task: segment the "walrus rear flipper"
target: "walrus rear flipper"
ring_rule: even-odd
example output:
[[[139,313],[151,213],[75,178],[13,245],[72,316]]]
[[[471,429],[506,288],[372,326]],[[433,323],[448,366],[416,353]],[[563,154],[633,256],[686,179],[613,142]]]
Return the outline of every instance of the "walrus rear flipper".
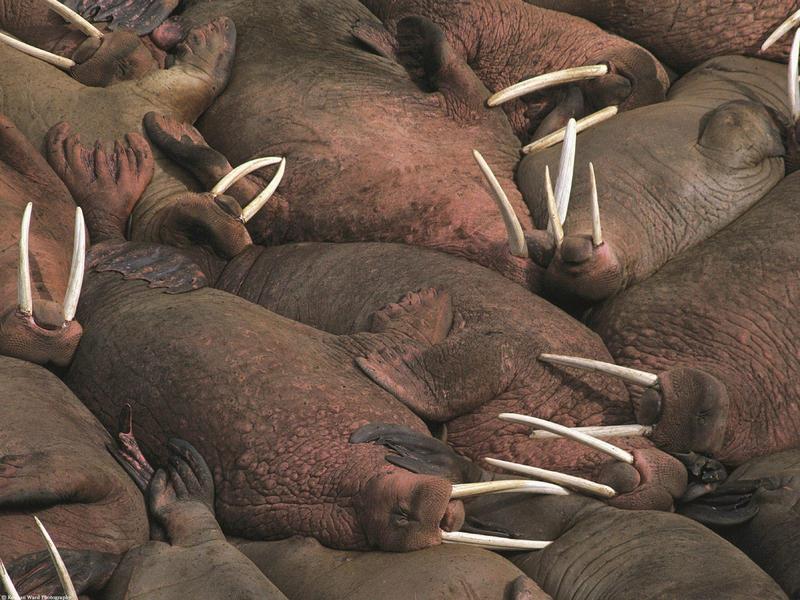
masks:
[[[48,551],[45,550],[21,557],[7,567],[10,577],[21,597],[33,596],[48,597],[60,596],[64,593],[56,569]],[[78,594],[92,594],[103,590],[121,559],[119,555],[94,551],[59,549],[59,553],[64,562],[73,584]]]
[[[62,0],[65,5],[79,13],[85,18],[96,23],[101,22],[108,22],[109,29],[115,30],[120,28],[131,29],[139,36],[148,34],[166,20],[178,5],[179,0]]]

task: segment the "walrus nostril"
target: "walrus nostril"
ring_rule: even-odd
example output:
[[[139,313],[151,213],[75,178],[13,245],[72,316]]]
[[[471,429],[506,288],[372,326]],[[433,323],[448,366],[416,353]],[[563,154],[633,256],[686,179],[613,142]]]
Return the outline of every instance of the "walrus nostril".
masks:
[[[564,239],[561,248],[561,257],[564,262],[574,264],[581,264],[591,259],[593,254],[593,247],[591,239],[580,237],[568,237]]]

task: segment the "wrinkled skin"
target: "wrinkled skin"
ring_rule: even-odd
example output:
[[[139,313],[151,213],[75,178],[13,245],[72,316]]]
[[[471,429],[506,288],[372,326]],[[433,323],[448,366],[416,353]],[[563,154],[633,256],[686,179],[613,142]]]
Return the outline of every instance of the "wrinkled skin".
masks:
[[[434,600],[459,600],[466,598],[493,600],[545,600],[549,597],[507,560],[496,554],[483,549],[454,545],[445,545],[400,555],[377,552],[349,552],[325,548],[313,539],[295,537],[277,542],[260,542],[234,541],[240,551],[250,558],[288,597],[309,600],[371,600],[378,597],[387,600],[405,600],[409,598],[424,598]]]
[[[524,0],[532,4],[580,16],[645,47],[674,69],[685,72],[709,58],[731,54],[738,54],[785,62],[788,57],[792,34],[788,33],[762,55],[759,51],[762,43],[785,19],[800,8],[798,0],[740,0],[734,3],[717,0],[660,0],[656,2],[644,2],[637,0]]]
[[[0,4],[0,29],[33,46],[73,60],[78,63],[68,71],[76,80],[85,85],[103,87],[123,81],[140,79],[148,73],[163,66],[165,54],[147,38],[141,38],[131,30],[105,31],[103,39],[90,38],[72,26],[40,0],[3,0]],[[102,31],[104,26],[95,24]]]
[[[389,352],[369,352],[355,360],[365,374],[427,421],[449,422],[455,445],[477,460],[483,452],[525,462],[599,476],[625,493],[613,502],[632,508],[669,508],[686,485],[686,469],[672,458],[653,449],[648,439],[625,440],[638,452],[635,466],[616,464],[571,442],[530,443],[526,428],[497,421],[496,414],[509,411],[533,414],[573,425],[632,421],[625,387],[599,377],[550,379],[553,370],[535,360],[542,351],[584,352],[593,346],[601,361],[606,353],[582,326],[548,303],[520,289],[490,271],[449,256],[406,246],[383,244],[299,244],[271,248],[252,246],[228,262],[218,259],[204,247],[191,253],[214,285],[298,321],[338,334],[381,329],[383,324],[372,313],[388,303],[387,314],[399,314],[408,309],[393,303],[403,296],[402,289],[441,288],[455,298],[455,326],[448,336],[430,347],[406,355]],[[197,131],[165,116],[148,114],[144,124],[149,135],[183,164],[190,165],[197,156],[204,157],[210,152]],[[695,440],[682,438],[671,445],[679,451],[702,450],[693,446]],[[253,189],[239,189],[244,200],[256,193]],[[575,393],[583,397],[576,410]],[[164,222],[167,229],[181,224]],[[159,233],[155,239],[175,236]],[[309,275],[298,279],[297,272]],[[241,182],[240,188],[253,187]]]
[[[59,136],[51,138],[50,143],[66,144],[69,139],[70,148],[76,147],[81,135],[90,140],[121,138],[130,132],[141,131],[143,116],[151,111],[165,112],[184,122],[193,122],[226,86],[232,65],[236,37],[234,25],[224,18],[193,28],[177,51],[175,64],[168,69],[157,71],[136,82],[127,82],[105,89],[87,88],[38,61],[0,44],[0,58],[8,68],[0,71],[0,86],[5,92],[0,98],[0,112],[5,112],[36,146],[41,146],[50,128],[62,121],[70,122],[70,128],[62,124]],[[216,233],[219,244],[213,248],[220,256],[234,255],[250,242],[249,235],[239,227],[222,226],[230,215],[218,204],[198,195],[189,196],[178,202],[172,200],[172,187],[185,193],[186,187],[179,179],[191,180],[156,150],[153,157],[156,165],[153,182],[142,201],[148,203],[138,223],[144,229],[159,230],[164,219],[180,219],[185,225],[182,239],[192,243],[198,231],[205,240],[209,231]],[[128,218],[138,190],[120,185],[118,168],[113,164],[106,172],[112,176],[101,178],[118,196],[122,194],[126,202],[110,203],[95,202],[84,213],[94,242],[113,237]],[[131,147],[137,155],[136,163],[141,166],[142,152],[149,152],[149,148]],[[61,168],[58,175],[68,182],[72,174]],[[113,154],[113,148],[104,147],[106,156]],[[170,244],[177,240],[162,240]]]
[[[279,0],[228,2],[191,2],[183,16],[200,21],[224,13],[241,26],[234,76],[226,92],[203,117],[197,129],[234,165],[256,156],[285,156],[288,163],[280,194],[248,226],[255,239],[269,243],[309,240],[342,241],[395,241],[436,248],[481,263],[534,290],[542,271],[532,261],[509,254],[503,222],[471,153],[476,148],[483,152],[529,232],[533,227],[513,182],[513,171],[518,161],[519,143],[503,113],[484,106],[490,92],[450,46],[437,26],[418,18],[404,22],[399,54],[415,75],[426,69],[418,86],[385,42],[390,36],[377,18],[356,0],[304,0],[288,3]],[[138,207],[133,219],[148,208],[146,202]]]
[[[60,550],[91,550],[102,553],[120,554],[148,540],[147,515],[141,495],[126,473],[114,460],[105,448],[112,440],[97,420],[57,378],[42,368],[16,359],[0,357],[0,399],[4,407],[0,440],[0,535],[3,539],[2,560],[7,564],[24,555],[44,550],[43,541],[31,515],[38,515]],[[65,553],[66,564],[77,579],[83,579],[84,573]]]
[[[621,511],[587,498],[550,496],[532,497],[496,495],[472,501],[466,506],[470,519],[503,527],[529,539],[554,539],[553,543],[542,551],[516,554],[511,560],[556,600],[588,600],[598,598],[637,600],[672,598],[695,600],[718,598],[741,600],[756,598],[780,600],[787,598],[777,584],[741,552],[700,525],[678,515],[649,511]]]
[[[549,264],[545,278],[545,290],[553,298],[563,302],[577,298],[589,303],[601,301],[635,282],[645,279],[673,256],[715,233],[740,216],[784,176],[782,133],[789,118],[785,101],[785,68],[777,64],[744,57],[728,57],[710,60],[674,84],[665,103],[629,111],[578,135],[574,184],[564,229],[566,237]],[[547,217],[544,170],[548,164],[552,175],[557,171],[560,146],[523,158],[516,177],[536,222],[544,227]],[[588,163],[593,163],[597,176],[603,243],[595,248],[591,240],[592,224]]]
[[[683,510],[685,514],[710,525],[721,535],[737,546],[776,580],[791,598],[796,598],[800,593],[800,573],[796,568],[800,554],[800,540],[797,533],[800,529],[800,516],[797,511],[800,500],[800,451],[795,449],[750,460],[735,470],[721,488],[714,494],[701,498],[700,503]],[[757,514],[748,523],[736,526],[715,526],[713,522],[728,514],[732,500],[749,502],[757,510]]]
[[[67,288],[71,262],[75,205],[69,192],[44,159],[11,121],[0,114],[0,234],[3,240],[3,248],[0,252],[0,271],[2,275],[0,286],[0,354],[41,364],[68,365],[83,331],[76,321],[64,322],[62,302]],[[33,311],[31,315],[23,313],[18,306],[17,272],[20,256],[19,245],[21,220],[28,201],[33,203],[29,243],[29,254]]]
[[[250,303],[220,291],[202,288],[182,294],[148,287],[147,282],[123,279],[123,274],[146,277],[150,284],[163,272],[191,275],[191,266],[170,260],[170,250],[140,244],[112,247],[108,243],[91,251],[92,267],[86,275],[81,313],[86,319],[84,341],[65,380],[106,424],[128,402],[141,417],[138,436],[147,455],[163,456],[164,441],[173,435],[185,438],[209,459],[217,490],[216,513],[225,532],[254,539],[273,539],[298,534],[313,536],[328,545],[345,548],[408,550],[440,543],[439,526],[458,528],[460,503],[449,503],[450,484],[443,479],[413,476],[382,464],[382,452],[347,444],[351,430],[383,414],[424,432],[424,425],[392,397],[368,380],[353,363],[353,357],[369,348],[394,347],[398,332],[338,338],[287,320]],[[144,268],[133,274],[126,267],[140,262]],[[158,259],[169,260],[165,268]],[[134,373],[127,366],[138,365]]]
[[[465,501],[467,513],[466,529],[537,540],[553,540],[552,544],[540,551],[513,554],[511,560],[554,598],[567,600],[586,598],[683,598],[700,600],[711,597],[737,598],[785,598],[776,584],[744,555],[704,528],[682,517],[653,511],[623,512],[583,496],[536,496],[528,494],[497,494]],[[455,453],[444,443],[392,425],[369,425],[355,435],[387,447],[392,452],[385,457],[391,464],[401,464],[415,473],[435,474],[457,483],[489,481],[497,477]]]
[[[169,466],[156,472],[148,489],[150,513],[164,530],[168,541],[151,541],[128,552],[103,591],[103,599],[112,600],[139,597],[157,600],[178,600],[189,597],[214,599],[269,600],[285,600],[285,596],[263,576],[253,563],[227,541],[216,520],[213,510],[214,487],[211,472],[203,459],[195,449],[181,440],[171,440],[169,444]]]
[[[760,203],[723,231],[665,265],[656,275],[599,308],[589,319],[589,324],[600,334],[618,363],[654,372],[700,369],[726,388],[730,404],[720,447],[712,454],[726,465],[738,465],[751,458],[800,446],[800,412],[798,408],[800,369],[795,341],[800,332],[796,308],[800,299],[800,282],[797,258],[800,248],[795,231],[800,225],[800,175],[794,174],[781,181]],[[705,401],[702,394],[688,397],[682,411],[703,420],[714,417],[713,413],[696,411],[699,404]],[[639,403],[645,405],[654,403],[646,392]]]
[[[669,78],[660,64],[649,52],[624,39],[607,33],[587,21],[561,13],[531,6],[517,0],[459,0],[444,2],[429,0],[362,0],[392,31],[402,17],[417,15],[426,17],[443,28],[451,45],[472,67],[490,91],[495,92],[530,77],[562,69],[587,65],[604,64],[610,67],[610,74],[580,86],[581,102],[576,110],[565,110],[565,89],[554,88],[504,106],[518,136],[525,142],[564,126],[570,117],[578,118],[609,105],[617,105],[623,110],[662,101],[669,86]]]

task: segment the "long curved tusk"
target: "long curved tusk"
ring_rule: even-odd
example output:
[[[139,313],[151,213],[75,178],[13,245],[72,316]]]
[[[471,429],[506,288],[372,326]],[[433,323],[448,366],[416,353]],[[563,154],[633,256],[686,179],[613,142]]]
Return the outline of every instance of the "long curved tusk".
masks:
[[[23,214],[20,233],[18,267],[18,280],[17,285],[18,305],[19,311],[23,314],[28,316],[32,315],[33,311],[31,280],[29,258],[29,234],[32,209],[32,204],[30,201],[26,206]]]
[[[502,480],[486,482],[461,484],[455,484],[452,486],[451,499],[457,499],[487,494],[519,492],[546,495],[570,495],[569,491],[561,486],[544,482],[520,480]]]
[[[549,354],[540,354],[538,359],[545,362],[562,366],[574,367],[579,369],[598,372],[620,378],[628,382],[646,387],[658,388],[658,376],[654,374],[639,370],[591,359],[573,357],[569,356]]]
[[[558,472],[493,458],[483,458],[488,464],[508,470],[567,487],[576,491],[585,492],[599,497],[610,498],[616,496],[616,491],[611,487],[582,478]]]
[[[473,150],[473,155],[486,180],[489,184],[493,192],[493,196],[502,216],[506,229],[511,253],[516,256],[523,258],[528,258],[528,253],[527,244],[525,240],[523,230],[512,206],[503,190],[491,169],[482,156],[477,150]]]
[[[37,525],[47,545],[50,554],[56,568],[57,573],[63,589],[69,600],[79,600],[78,596],[71,580],[71,578],[61,557],[54,543],[38,517],[34,517]]]
[[[531,154],[543,150],[563,141],[564,139],[566,128],[561,128],[526,145],[522,149],[522,154]],[[609,119],[618,114],[619,110],[617,106],[609,106],[587,116],[577,121],[576,128],[578,134],[593,126]]]
[[[103,39],[103,33],[82,16],[57,0],[44,0],[49,8],[64,18],[68,22],[73,24],[89,37],[94,37],[99,39]]]
[[[540,541],[519,539],[505,538],[501,537],[461,532],[448,532],[440,531],[443,543],[450,544],[460,544],[481,547],[496,550],[537,550],[545,548],[553,542],[551,541]]]
[[[526,95],[552,87],[583,80],[591,79],[606,75],[608,71],[607,65],[588,65],[590,66],[575,67],[544,74],[516,83],[493,94],[487,101],[488,107],[494,107],[507,102]]]
[[[284,175],[286,167],[286,159],[282,158],[276,173],[270,182],[242,211],[240,219],[245,224],[256,215],[272,196],[280,184]]]
[[[615,459],[630,464],[634,464],[634,458],[632,454],[607,442],[565,426],[542,419],[534,417],[512,413],[500,413],[499,418],[505,421],[524,424],[550,432],[562,437],[570,439],[606,454]]]
[[[800,117],[800,84],[798,81],[798,72],[800,69],[800,28],[795,33],[792,44],[788,64],[788,94],[793,122],[796,123]]]
[[[68,284],[64,299],[63,308],[63,317],[65,322],[69,322],[73,320],[75,316],[82,286],[85,266],[85,231],[84,220],[81,208],[77,207],[75,217],[75,224],[73,250]]]
[[[632,424],[630,425],[587,426],[585,427],[571,427],[572,431],[589,435],[595,438],[630,437],[637,437],[641,436],[648,437],[652,434],[653,426],[636,425]],[[543,430],[536,430],[531,433],[530,438],[538,440],[551,439],[562,437],[558,434]]]
[[[774,31],[761,46],[760,52],[765,52],[770,47],[779,39],[794,27],[800,24],[800,10],[798,10],[789,17],[777,28]]]
[[[592,237],[593,245],[597,247],[603,244],[602,231],[597,186],[594,168],[592,162],[589,163],[591,194],[592,220]]]
[[[564,236],[563,226],[559,219],[549,170],[549,166],[545,165],[545,183],[547,199],[548,217],[548,230],[555,236],[557,248],[561,246]]]
[[[284,159],[281,157],[261,157],[245,162],[233,169],[228,173],[212,188],[211,193],[215,197],[222,194],[239,179],[254,171],[264,167],[280,163]]]
[[[26,54],[55,66],[62,70],[67,71],[77,64],[70,59],[45,51],[25,43],[9,35],[4,32],[0,31],[0,41]]]
[[[8,596],[9,600],[21,600],[21,599],[2,561],[0,559],[0,582],[1,580]]]
[[[559,172],[555,187],[555,200],[559,218],[562,225],[564,224],[568,210],[573,180],[576,148],[576,120],[570,119],[566,127],[565,140],[562,149],[559,166]]]

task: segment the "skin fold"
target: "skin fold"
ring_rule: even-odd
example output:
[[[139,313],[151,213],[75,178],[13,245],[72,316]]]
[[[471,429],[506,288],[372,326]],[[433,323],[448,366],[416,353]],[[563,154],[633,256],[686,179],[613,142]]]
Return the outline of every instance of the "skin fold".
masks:
[[[509,254],[505,229],[489,190],[473,158],[472,149],[479,149],[502,183],[526,230],[533,229],[512,179],[520,145],[503,113],[484,106],[490,92],[452,47],[438,27],[420,17],[404,21],[396,55],[388,40],[396,40],[358,0],[304,0],[288,3],[279,0],[228,2],[190,2],[183,16],[201,21],[224,13],[241,27],[234,76],[225,94],[204,115],[198,127],[210,144],[235,164],[256,156],[285,156],[288,164],[280,195],[248,226],[255,239],[271,244],[292,241],[376,241],[399,242],[435,248],[483,264],[534,290],[542,270],[529,260]]]
[[[744,57],[726,57],[711,60],[673,84],[666,102],[629,111],[578,135],[572,195],[564,227],[566,237],[550,263],[544,280],[548,297],[564,303],[580,299],[587,303],[598,302],[651,275],[668,260],[728,225],[766,194],[784,175],[782,132],[787,131],[789,121],[785,89],[785,68],[777,64]],[[561,147],[557,146],[523,158],[516,177],[536,222],[542,227],[547,222],[545,167],[556,175]],[[589,163],[594,165],[598,187],[603,245],[593,246]]]
[[[449,424],[451,442],[462,452],[476,460],[487,455],[608,479],[612,485],[624,479],[623,495],[613,501],[622,506],[668,508],[685,487],[685,469],[676,460],[655,450],[646,438],[634,438],[619,442],[637,451],[636,466],[616,465],[600,454],[569,441],[530,442],[527,428],[498,421],[497,414],[507,411],[532,414],[570,425],[632,423],[633,417],[624,386],[597,375],[576,379],[554,376],[553,369],[535,360],[541,352],[585,352],[591,347],[601,360],[606,359],[604,350],[580,324],[546,302],[512,285],[495,273],[450,256],[406,246],[383,244],[302,244],[277,247],[251,246],[229,261],[217,259],[205,243],[195,248],[183,246],[203,269],[213,285],[297,321],[340,335],[379,330],[382,326],[374,311],[398,314],[405,310],[404,289],[442,289],[455,301],[450,331],[431,346],[406,355],[384,351],[366,353],[355,360],[362,372],[425,420]],[[211,152],[196,130],[167,117],[150,114],[145,119],[147,133],[184,165]],[[135,221],[131,233],[139,239],[181,239],[179,220],[163,220],[162,229],[178,229],[176,234],[148,230],[141,234]],[[234,194],[241,193],[240,203],[255,194],[249,181],[242,180]],[[196,195],[188,191],[182,194],[169,187],[176,202]]]
[[[732,499],[747,501],[759,511],[746,525],[724,526],[709,524],[715,531],[738,547],[780,584],[789,597],[796,598],[800,592],[800,575],[796,568],[800,552],[798,504],[800,500],[800,451],[794,449],[753,459],[738,467],[719,490],[684,509],[685,514],[708,524],[708,519],[729,512]],[[745,490],[750,493],[741,494]]]
[[[564,100],[564,88],[557,88],[504,105],[504,109],[523,143],[564,126],[571,115],[578,118],[612,104],[627,109],[662,101],[669,86],[669,78],[661,65],[649,52],[624,39],[607,33],[589,22],[559,12],[538,8],[516,0],[485,2],[481,0],[457,0],[449,2],[438,2],[434,0],[361,0],[393,32],[398,21],[405,17],[417,15],[427,17],[442,28],[455,51],[467,61],[491,92],[496,92],[525,79],[563,69],[588,65],[606,64],[612,71],[598,80],[581,84],[582,109],[564,114],[543,124],[548,114]]]
[[[665,265],[656,275],[599,308],[589,319],[589,325],[600,334],[618,363],[656,372],[690,366],[707,372],[725,385],[730,400],[722,446],[713,455],[727,465],[738,465],[752,458],[800,446],[800,422],[797,349],[795,343],[800,327],[795,308],[800,298],[797,237],[800,177],[795,173],[781,181],[761,202],[723,231]]]
[[[761,44],[784,20],[800,8],[798,0],[746,0],[733,3],[717,0],[660,0],[656,2],[644,2],[637,0],[524,0],[529,3],[583,17],[650,50],[664,62],[680,72],[686,72],[709,58],[731,54],[739,54],[783,62],[787,60],[791,43],[791,33],[787,35],[764,53],[760,53]]]
[[[31,515],[39,517],[61,550],[90,550],[101,553],[120,554],[148,540],[147,515],[141,495],[132,481],[106,450],[111,438],[96,419],[56,377],[41,367],[12,358],[0,357],[0,395],[4,409],[0,437],[0,536],[3,540],[1,558],[7,565],[22,556],[44,550],[43,541]],[[65,555],[65,560],[77,579],[84,579],[81,562],[73,562]]]
[[[10,120],[0,114],[0,229],[4,245],[0,253],[0,269],[3,275],[0,284],[0,354],[43,364],[68,365],[82,333],[79,322],[64,322],[62,305],[67,287],[71,263],[75,204],[68,190],[39,153]],[[31,267],[32,315],[23,314],[19,309],[17,273],[20,256],[19,246],[21,221],[28,201],[33,203],[28,254]]]

